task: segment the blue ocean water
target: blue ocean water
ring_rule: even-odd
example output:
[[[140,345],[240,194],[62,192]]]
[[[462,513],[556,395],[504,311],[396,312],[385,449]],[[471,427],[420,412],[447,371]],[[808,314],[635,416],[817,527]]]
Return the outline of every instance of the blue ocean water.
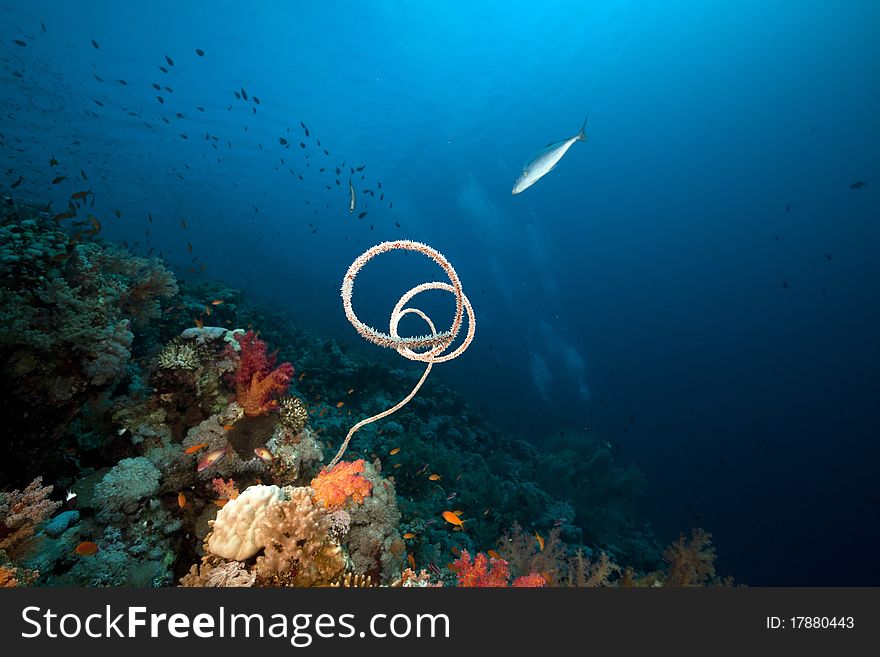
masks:
[[[640,512],[669,541],[694,524],[712,531],[722,571],[750,584],[878,584],[878,426],[880,186],[880,7],[874,2],[522,2],[122,3],[37,1],[2,6],[4,187],[28,170],[17,192],[61,209],[73,190],[94,189],[105,238],[161,253],[181,275],[214,277],[285,308],[312,329],[353,342],[358,338],[343,315],[338,286],[347,267],[365,248],[384,240],[404,238],[427,242],[452,261],[477,312],[477,333],[471,349],[432,374],[457,388],[497,423],[539,445],[562,430],[594,433],[646,473],[649,488]],[[355,304],[367,322],[384,330],[396,298],[414,284],[443,275],[415,257],[393,254],[371,263],[360,279]],[[545,145],[575,135],[588,111],[587,143],[576,143],[553,172],[519,196],[510,193],[523,162]],[[443,326],[453,304],[437,292],[418,304]],[[52,156],[71,165],[67,180],[53,186]],[[357,211],[349,213],[348,177],[357,188]],[[401,325],[412,334],[425,331],[413,317]],[[90,179],[71,184],[82,166]]]

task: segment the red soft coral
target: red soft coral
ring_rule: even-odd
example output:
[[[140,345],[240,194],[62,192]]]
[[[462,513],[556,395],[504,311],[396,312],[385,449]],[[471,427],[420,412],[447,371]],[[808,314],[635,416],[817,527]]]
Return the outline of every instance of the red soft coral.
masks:
[[[237,352],[238,365],[234,375],[234,384],[239,385],[250,385],[253,375],[257,373],[265,375],[274,367],[276,360],[276,353],[269,354],[266,342],[260,339],[254,331],[250,330],[237,339],[241,349]]]
[[[543,587],[547,584],[545,578],[541,574],[535,573],[531,573],[531,574],[519,577],[514,580],[512,584],[513,587]]]
[[[278,406],[277,395],[286,393],[294,373],[294,367],[286,361],[273,370],[276,360],[276,353],[269,354],[267,346],[253,331],[249,331],[239,339],[240,349],[238,356],[238,365],[233,378],[236,390],[236,400],[243,408],[247,416],[258,416],[266,413]]]
[[[362,504],[365,498],[371,494],[372,488],[372,483],[364,477],[365,463],[363,459],[352,462],[340,462],[330,470],[323,470],[311,481],[311,485],[315,492],[315,498],[324,503],[325,507],[329,509],[341,509],[350,499],[357,504]]]
[[[477,554],[473,562],[467,550],[462,550],[459,559],[449,565],[450,569],[458,575],[458,585],[462,587],[507,587],[510,574],[507,562],[503,559],[491,558],[482,552]]]

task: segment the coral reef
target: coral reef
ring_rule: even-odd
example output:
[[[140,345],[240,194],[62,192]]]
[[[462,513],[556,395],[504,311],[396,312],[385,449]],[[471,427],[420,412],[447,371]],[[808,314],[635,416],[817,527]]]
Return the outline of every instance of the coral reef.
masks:
[[[356,346],[310,334],[284,313],[253,305],[240,293],[216,282],[177,280],[164,263],[84,235],[69,235],[45,213],[14,203],[3,208],[0,223],[0,316],[3,320],[0,409],[15,424],[0,445],[0,480],[20,489],[0,493],[0,584],[79,586],[269,586],[692,586],[728,583],[717,578],[709,535],[700,531],[663,551],[647,524],[633,520],[644,480],[635,468],[622,463],[610,443],[583,434],[536,436],[534,443],[492,426],[460,395],[438,381],[420,389],[431,366],[460,354],[465,346],[443,356],[468,314],[468,342],[473,336],[473,317],[456,278],[434,289],[453,293],[457,308],[452,330],[439,333],[418,310],[402,308],[423,286],[410,290],[392,314],[398,320],[411,312],[427,322],[431,335],[409,339],[354,325],[427,366],[421,373],[382,364]],[[359,258],[361,267],[381,249]],[[401,386],[414,391],[400,402]]]
[[[120,248],[71,238],[49,217],[26,205],[4,205],[0,218],[0,320],[4,327],[0,340],[4,357],[0,360],[0,409],[5,417],[26,418],[14,435],[0,443],[0,480],[9,481],[35,466],[48,477],[69,469],[62,456],[52,451],[83,406],[96,400],[125,377],[133,349],[139,346],[132,329],[144,329],[160,315],[162,304],[178,293],[175,277],[158,259],[137,257]],[[36,455],[40,463],[23,463],[22,458],[34,459],[30,446],[37,443],[47,447]]]

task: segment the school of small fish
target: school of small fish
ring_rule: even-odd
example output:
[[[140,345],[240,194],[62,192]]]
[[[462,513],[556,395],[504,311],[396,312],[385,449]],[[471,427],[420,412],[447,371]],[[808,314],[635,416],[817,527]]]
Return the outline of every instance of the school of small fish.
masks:
[[[350,165],[346,158],[337,164],[328,148],[303,121],[299,121],[298,130],[275,119],[254,117],[270,101],[254,94],[242,83],[219,90],[196,105],[184,100],[179,88],[189,79],[200,79],[213,64],[212,53],[197,47],[178,54],[161,52],[152,54],[153,64],[130,70],[130,77],[107,73],[118,66],[119,56],[92,36],[79,43],[68,43],[67,36],[40,21],[40,33],[11,40],[16,47],[8,63],[12,77],[26,81],[34,50],[28,43],[38,40],[51,47],[62,37],[67,48],[86,47],[91,83],[82,89],[87,106],[81,110],[89,119],[117,121],[113,114],[117,111],[130,126],[146,135],[155,135],[193,142],[192,162],[171,162],[168,175],[185,185],[190,175],[207,165],[209,176],[226,177],[221,168],[240,149],[252,169],[251,146],[270,155],[263,166],[266,173],[287,174],[297,181],[323,180],[327,199],[304,198],[298,222],[307,233],[314,236],[325,225],[330,236],[340,236],[339,215],[333,209],[345,203],[350,214],[362,220],[373,210],[391,211],[393,204],[379,180],[370,180],[367,164]],[[95,149],[80,138],[72,138],[48,157],[48,170],[59,171],[42,179],[34,162],[23,163],[21,168],[34,172],[26,176],[14,166],[4,169],[11,190],[25,185],[28,194],[50,194],[50,188],[68,189],[68,209],[53,215],[58,223],[76,219],[86,204],[95,209],[71,238],[71,249],[85,237],[93,237],[102,231],[102,213],[126,220],[143,230],[143,239],[122,245],[134,252],[139,248],[149,256],[158,249],[152,232],[153,212],[148,213],[145,222],[118,207],[96,208],[96,197],[112,194],[109,175],[93,157]],[[220,112],[233,114],[242,132],[222,136],[200,125],[192,112],[217,120]],[[199,259],[199,236],[179,240],[182,251],[191,262],[187,272],[196,275],[206,273],[207,265]],[[379,224],[375,218],[371,224],[352,223],[345,229],[345,242],[352,236],[358,241]],[[25,154],[21,139],[2,130],[0,145]],[[266,132],[278,134],[274,154],[260,136]],[[75,180],[97,179],[94,190],[77,190]],[[185,217],[164,217],[164,228],[177,219],[182,231],[189,227]],[[15,121],[14,107],[4,107],[8,120]],[[161,259],[173,254],[167,247],[157,252]],[[295,155],[289,153],[292,143],[299,146]],[[191,140],[196,134],[203,133],[205,139]],[[230,186],[237,188],[239,184],[233,179]],[[336,195],[344,189],[344,200]],[[254,216],[261,208],[253,206]],[[148,83],[134,82],[146,78]]]

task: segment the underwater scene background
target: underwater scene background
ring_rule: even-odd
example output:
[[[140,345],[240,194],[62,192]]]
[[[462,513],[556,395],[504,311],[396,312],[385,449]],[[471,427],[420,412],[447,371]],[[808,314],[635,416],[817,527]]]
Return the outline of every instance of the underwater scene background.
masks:
[[[621,585],[877,585],[880,502],[877,479],[880,185],[880,6],[875,2],[381,2],[7,2],[0,7],[2,193],[0,244],[3,439],[0,443],[0,581],[8,585]],[[414,398],[397,413],[359,429],[338,466],[325,469],[354,423],[395,405],[414,387],[427,366],[363,340],[347,320],[339,291],[348,266],[369,247],[393,239],[423,242],[449,259],[476,314],[474,342],[457,358],[437,363]],[[396,299],[418,283],[448,280],[430,257],[396,250],[372,259],[359,274],[353,303],[362,321],[386,333]],[[510,194],[524,162],[547,144],[574,137],[588,112],[587,143],[574,143],[553,171],[521,194]],[[432,289],[411,301],[444,332],[456,313],[455,295]],[[399,320],[403,337],[431,333],[417,314]]]

